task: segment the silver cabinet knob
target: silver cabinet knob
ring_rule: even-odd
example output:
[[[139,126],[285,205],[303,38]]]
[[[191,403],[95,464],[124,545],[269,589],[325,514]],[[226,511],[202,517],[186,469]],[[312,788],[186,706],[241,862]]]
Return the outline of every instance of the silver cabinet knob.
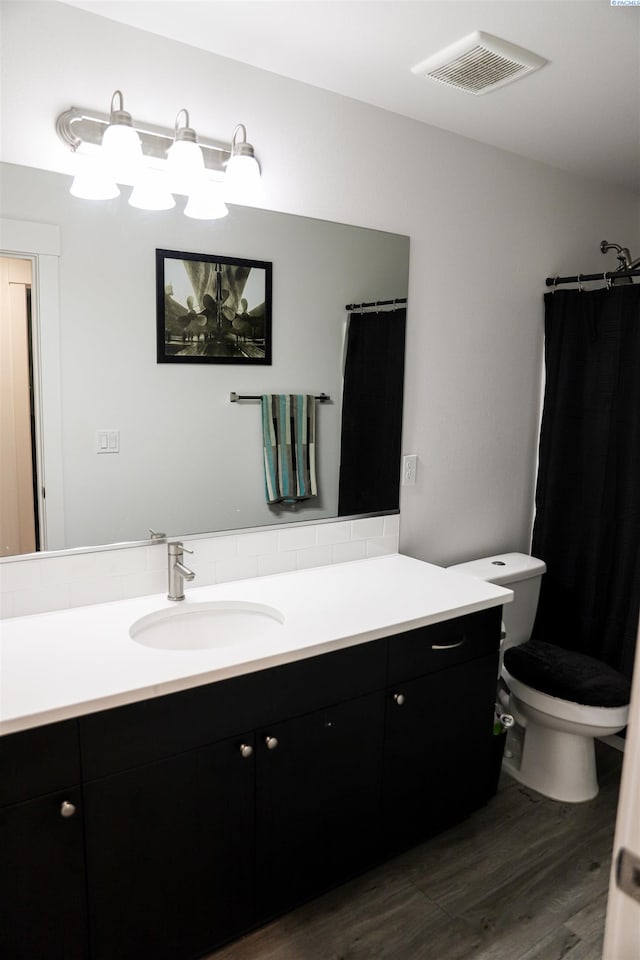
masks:
[[[69,818],[75,815],[76,811],[76,806],[72,803],[66,800],[61,803],[60,812],[61,816],[65,818]]]
[[[405,696],[401,693],[396,693],[393,695],[393,699],[398,706],[402,706],[405,702]]]
[[[244,743],[240,745],[240,753],[243,758],[248,758],[252,756],[253,752],[253,747],[249,744]]]
[[[268,749],[272,750],[278,747],[278,741],[276,737],[267,735],[265,738],[265,743]]]

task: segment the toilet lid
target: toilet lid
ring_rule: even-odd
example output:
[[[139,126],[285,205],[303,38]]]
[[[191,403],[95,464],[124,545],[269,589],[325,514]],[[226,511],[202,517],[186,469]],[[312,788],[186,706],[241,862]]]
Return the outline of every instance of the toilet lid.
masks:
[[[530,640],[523,644],[511,647],[504,652],[504,664],[509,674],[521,682],[548,695],[587,706],[614,707],[626,706],[630,702],[631,685],[629,680],[610,666],[589,656],[538,640]]]

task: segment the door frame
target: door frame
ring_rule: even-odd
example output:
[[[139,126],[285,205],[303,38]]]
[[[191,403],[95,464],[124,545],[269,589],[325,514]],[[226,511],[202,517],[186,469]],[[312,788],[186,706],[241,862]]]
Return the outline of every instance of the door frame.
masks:
[[[64,524],[60,340],[59,291],[60,228],[54,225],[0,218],[0,255],[16,259],[30,259],[32,266],[32,283],[31,306],[34,420],[34,444],[36,464],[39,540],[41,550],[57,550],[65,548]],[[13,556],[10,560],[19,560],[21,556]]]

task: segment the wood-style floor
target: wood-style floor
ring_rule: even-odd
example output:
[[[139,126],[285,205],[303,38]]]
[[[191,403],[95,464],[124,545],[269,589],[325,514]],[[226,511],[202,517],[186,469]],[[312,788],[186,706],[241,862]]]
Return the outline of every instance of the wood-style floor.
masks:
[[[303,906],[276,921],[211,955],[211,960],[561,960],[601,960],[604,923],[622,753],[598,743],[599,796],[586,804],[566,804],[548,800],[502,774],[498,793],[489,804],[457,827]]]

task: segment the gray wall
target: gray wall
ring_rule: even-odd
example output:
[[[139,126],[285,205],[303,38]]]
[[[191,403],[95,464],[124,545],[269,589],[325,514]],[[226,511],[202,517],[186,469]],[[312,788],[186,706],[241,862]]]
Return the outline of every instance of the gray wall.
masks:
[[[401,550],[434,562],[449,563],[500,550],[527,550],[532,516],[543,346],[542,297],[546,275],[603,270],[599,241],[605,237],[636,249],[640,246],[639,197],[311,87],[53,3],[5,4],[3,110],[4,160],[50,169],[69,170],[69,158],[52,128],[57,114],[72,104],[105,110],[117,86],[135,117],[170,127],[179,108],[188,106],[193,124],[204,136],[229,138],[235,123],[244,121],[264,167],[265,207],[410,235],[412,244],[403,450],[419,456],[418,483],[402,490]]]

